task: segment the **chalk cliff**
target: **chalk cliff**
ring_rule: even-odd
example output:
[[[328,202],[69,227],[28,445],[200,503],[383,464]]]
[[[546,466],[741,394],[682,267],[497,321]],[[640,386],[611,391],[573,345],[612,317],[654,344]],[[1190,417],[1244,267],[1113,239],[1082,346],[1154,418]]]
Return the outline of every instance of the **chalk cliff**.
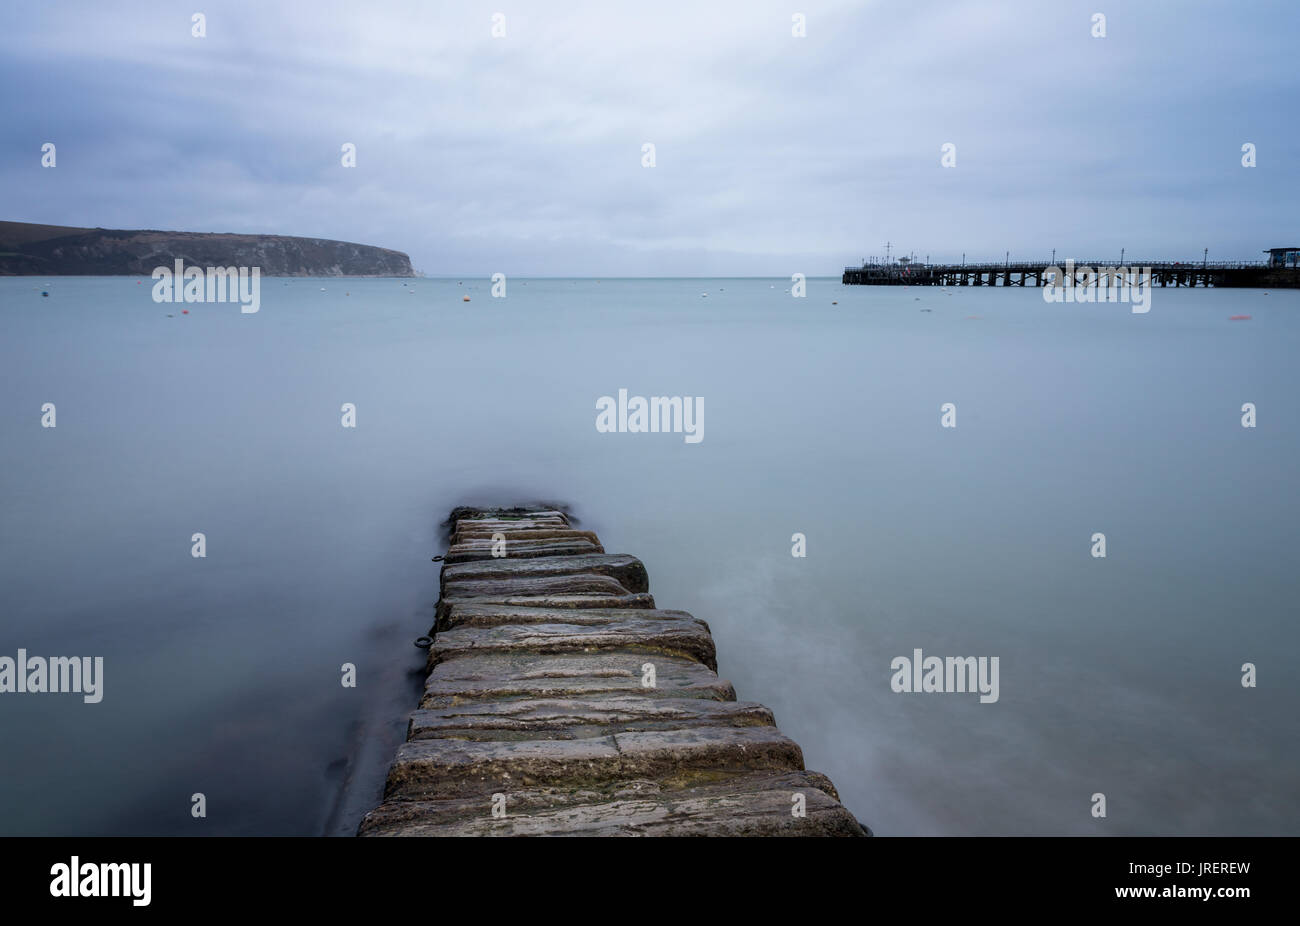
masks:
[[[187,265],[260,267],[262,276],[415,276],[408,254],[385,248],[333,240],[272,235],[80,228],[0,221],[0,275],[149,275],[158,266],[171,267],[178,258]]]

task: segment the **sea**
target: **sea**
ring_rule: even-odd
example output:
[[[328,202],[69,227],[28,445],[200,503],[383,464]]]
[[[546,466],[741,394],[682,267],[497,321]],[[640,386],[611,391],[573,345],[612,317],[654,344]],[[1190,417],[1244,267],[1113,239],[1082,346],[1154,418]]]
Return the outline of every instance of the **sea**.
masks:
[[[380,790],[421,685],[424,653],[411,644],[431,626],[448,511],[457,504],[556,503],[601,537],[607,549],[641,557],[659,607],[688,610],[711,625],[722,673],[744,699],[765,703],[854,814],[877,834],[1250,835],[1300,831],[1300,490],[1300,290],[1154,289],[1147,313],[1124,303],[1046,303],[1036,288],[843,287],[838,278],[809,278],[803,298],[789,279],[507,279],[498,298],[488,278],[262,279],[258,312],[223,303],[157,303],[140,277],[0,278],[0,657],[102,657],[102,701],[70,693],[0,693],[0,834],[351,835]],[[598,431],[597,402],[624,389],[632,396],[694,397],[703,407],[701,435]],[[894,666],[928,656],[998,659],[997,700],[968,691],[901,691]]]

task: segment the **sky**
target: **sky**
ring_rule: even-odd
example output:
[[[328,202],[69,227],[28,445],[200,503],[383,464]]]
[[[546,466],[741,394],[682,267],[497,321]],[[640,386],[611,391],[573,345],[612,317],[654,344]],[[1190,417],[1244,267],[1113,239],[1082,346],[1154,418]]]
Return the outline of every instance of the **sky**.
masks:
[[[889,252],[939,260],[1020,258],[1139,259],[1259,259],[1268,247],[1300,245],[1298,17],[1294,3],[1096,0],[847,2],[798,0],[386,2],[53,2],[0,6],[0,219],[83,226],[288,234],[353,241],[404,250],[429,275],[652,276],[838,275],[844,265]],[[56,167],[40,166],[46,142],[56,144]],[[356,167],[343,167],[342,145],[356,145]],[[194,11],[205,16],[206,36],[192,36]],[[1245,144],[1255,145],[1255,168],[1242,165]],[[1093,37],[1097,12],[1105,16],[1105,37]],[[954,166],[941,165],[945,144],[953,144]],[[646,143],[654,144],[654,167],[643,166]]]

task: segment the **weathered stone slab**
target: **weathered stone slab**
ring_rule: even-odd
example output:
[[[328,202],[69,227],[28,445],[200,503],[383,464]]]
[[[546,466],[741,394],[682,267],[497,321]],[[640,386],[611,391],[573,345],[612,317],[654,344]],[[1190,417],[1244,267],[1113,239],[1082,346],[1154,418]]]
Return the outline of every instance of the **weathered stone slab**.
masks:
[[[440,611],[443,621],[439,627],[451,626],[453,612],[461,608],[482,605],[496,605],[548,609],[628,608],[651,609],[655,607],[653,596],[647,593],[630,593],[619,595],[597,594],[556,594],[552,595],[484,596],[450,602],[440,602]]]
[[[687,787],[669,787],[661,782],[649,780],[620,781],[598,789],[514,788],[505,791],[505,818],[493,818],[490,803],[481,797],[430,801],[389,801],[367,815],[360,827],[361,836],[543,836],[547,835],[624,836],[690,835],[705,836],[865,836],[867,832],[840,803],[828,779],[815,772],[756,772]],[[796,795],[802,795],[806,814],[799,818],[792,813]]]
[[[520,608],[515,614],[536,619],[510,623],[463,625],[438,633],[429,651],[429,670],[441,662],[467,653],[504,650],[555,653],[570,651],[588,652],[611,649],[638,650],[676,655],[696,659],[716,672],[716,652],[707,625],[685,612],[630,610],[584,610],[554,611],[547,614]]]
[[[772,711],[755,702],[715,701],[696,698],[660,698],[625,695],[599,699],[534,699],[478,701],[432,710],[415,710],[408,724],[408,740],[435,738],[474,739],[568,739],[604,737],[623,732],[676,729],[686,726],[775,726]]]
[[[544,529],[551,530],[566,529],[570,527],[569,521],[557,518],[522,518],[518,519],[461,519],[453,523],[453,533],[465,530],[475,530],[492,532],[503,531],[513,531],[529,529]]]
[[[457,527],[451,536],[452,543],[459,540],[490,540],[494,533],[503,533],[508,540],[590,540],[595,545],[602,541],[596,536],[594,531],[579,531],[575,528],[563,527],[546,528],[540,527],[506,527],[495,529],[479,527],[477,522],[465,522],[463,527]]]
[[[495,544],[490,541],[468,541],[451,545],[444,557],[445,563],[452,564],[496,559],[517,558],[534,558],[546,556],[562,556],[604,552],[603,547],[585,540],[560,542],[507,542],[505,548],[505,557],[494,556],[498,549]]]
[[[448,519],[453,523],[460,520],[493,519],[545,518],[565,520],[567,523],[568,517],[564,512],[550,508],[536,507],[519,507],[509,508],[493,507],[485,508],[463,506],[453,509]]]
[[[732,685],[695,660],[662,655],[649,657],[643,652],[612,652],[593,655],[582,653],[540,654],[496,651],[491,653],[469,653],[438,665],[427,677],[420,709],[437,709],[456,706],[478,699],[534,698],[561,699],[624,696],[736,700]],[[643,666],[648,662],[655,666],[656,688],[643,687]]]
[[[627,607],[574,609],[489,602],[479,599],[470,599],[457,603],[451,607],[441,629],[446,630],[461,627],[488,627],[517,624],[548,624],[553,623],[592,626],[600,626],[638,618],[646,620],[694,618],[688,612],[676,610],[640,609],[629,615]]]
[[[496,598],[519,596],[580,595],[610,595],[619,596],[631,594],[631,590],[614,578],[602,575],[586,574],[585,575],[523,576],[512,578],[496,578],[444,580],[442,599],[448,602],[489,596]],[[459,568],[478,564],[468,563],[447,567],[443,569]]]
[[[444,590],[454,583],[492,579],[518,580],[580,575],[597,575],[615,578],[630,592],[648,592],[648,578],[644,565],[635,557],[623,554],[589,554],[585,555],[549,557],[536,560],[520,561],[505,559],[444,566],[442,573],[442,586]]]
[[[803,770],[803,757],[798,745],[772,727],[700,727],[688,729],[623,733],[594,739],[555,739],[524,741],[475,741],[436,739],[409,741],[401,746],[386,783],[385,799],[422,799],[456,796],[487,795],[515,786],[574,786],[625,778],[652,778],[688,782],[748,770]]]
[[[495,530],[488,527],[481,527],[480,522],[463,522],[452,534],[452,541],[457,537],[472,538],[489,538],[496,533],[502,533],[508,537],[523,540],[568,540],[574,538],[589,540],[595,544],[600,542],[594,531],[580,531],[576,528],[568,527],[503,527]]]
[[[469,652],[492,652],[498,650],[539,653],[596,652],[609,649],[644,650],[648,653],[666,653],[696,660],[717,671],[718,660],[707,624],[682,611],[612,610],[551,610],[550,621],[536,611],[529,615],[529,609],[520,609],[518,614],[535,618],[514,623],[463,624],[438,633],[429,649],[429,668]]]
[[[574,535],[567,537],[513,538],[506,536],[505,540],[499,543],[488,537],[471,537],[455,540],[449,545],[451,549],[461,548],[470,549],[490,549],[494,547],[505,550],[502,559],[509,559],[516,550],[531,549],[549,549],[566,546],[579,545],[585,548],[600,547],[598,543],[591,540],[585,535]],[[558,552],[551,554],[556,556],[581,555],[590,551],[585,549],[576,554],[569,554]],[[596,552],[604,552],[603,549]]]

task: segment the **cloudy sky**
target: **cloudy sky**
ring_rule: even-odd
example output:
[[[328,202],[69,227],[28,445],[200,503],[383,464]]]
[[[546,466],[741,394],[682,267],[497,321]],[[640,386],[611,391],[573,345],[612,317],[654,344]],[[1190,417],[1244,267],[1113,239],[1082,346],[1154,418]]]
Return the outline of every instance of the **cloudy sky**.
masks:
[[[73,225],[278,233],[352,240],[404,250],[426,274],[613,275],[837,274],[844,264],[893,249],[934,258],[1060,255],[1168,258],[1259,258],[1266,247],[1300,244],[1297,184],[1300,20],[1294,3],[1088,0],[845,2],[801,0],[386,2],[62,2],[5,4],[0,12],[1,219]],[[39,166],[44,142],[57,144],[57,168]],[[206,38],[190,35],[193,11],[206,14]],[[356,169],[339,163],[344,142],[357,145]],[[943,144],[956,145],[956,167],[940,166]],[[1257,168],[1241,166],[1245,143],[1257,146]],[[806,38],[791,36],[795,13],[806,16]],[[1097,11],[1106,15],[1106,38],[1091,36]],[[656,167],[641,166],[645,142],[655,144]],[[493,13],[505,16],[505,37],[492,37]]]

